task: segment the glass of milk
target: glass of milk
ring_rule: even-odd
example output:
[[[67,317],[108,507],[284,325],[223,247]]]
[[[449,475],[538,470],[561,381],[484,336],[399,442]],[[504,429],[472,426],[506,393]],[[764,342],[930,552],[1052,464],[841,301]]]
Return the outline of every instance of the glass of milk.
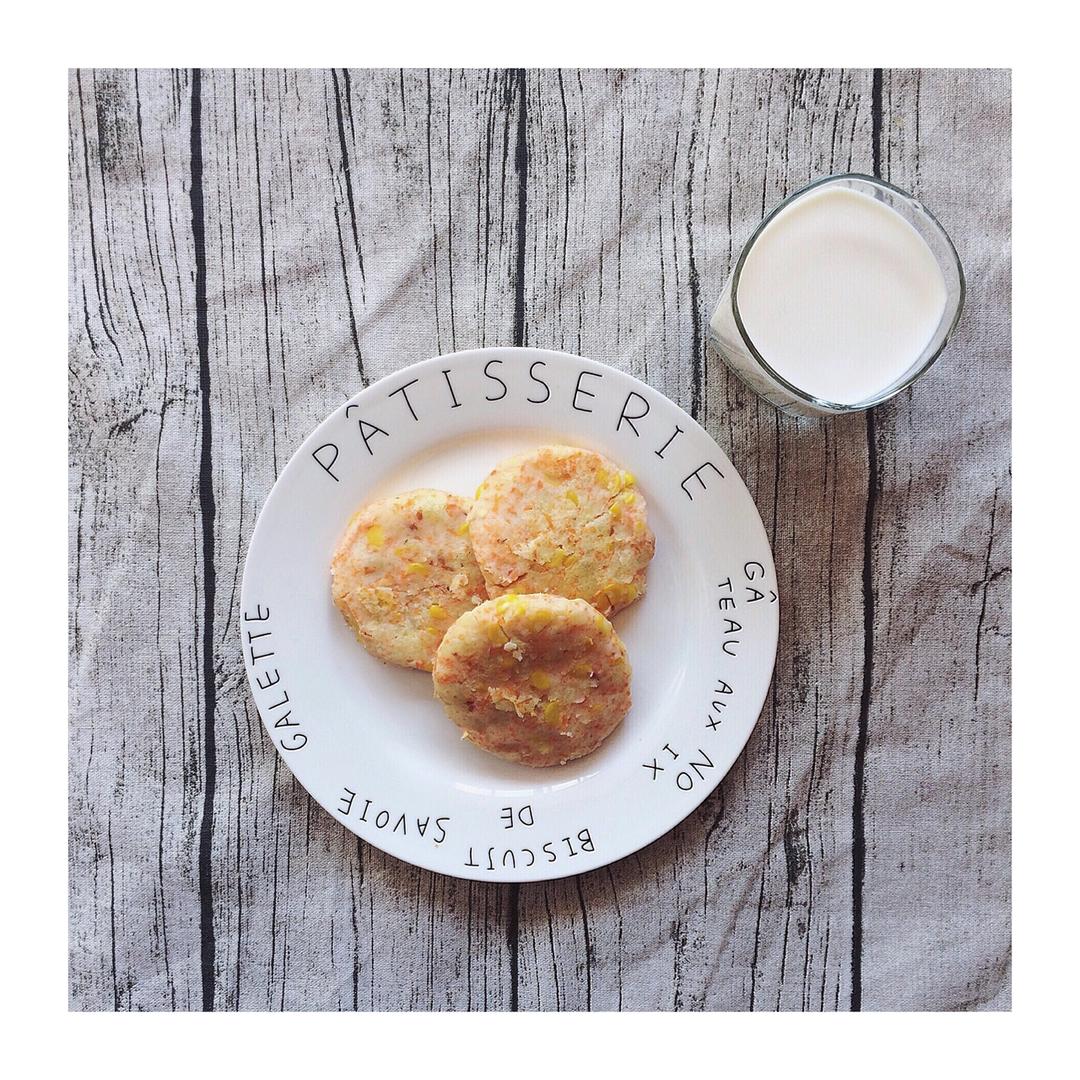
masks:
[[[825,177],[788,197],[765,218],[745,245],[710,322],[710,339],[727,364],[760,395],[788,413],[817,416],[864,410],[888,399],[910,384],[934,363],[959,319],[965,292],[963,270],[951,240],[931,213],[912,196],[881,180],[856,173]]]

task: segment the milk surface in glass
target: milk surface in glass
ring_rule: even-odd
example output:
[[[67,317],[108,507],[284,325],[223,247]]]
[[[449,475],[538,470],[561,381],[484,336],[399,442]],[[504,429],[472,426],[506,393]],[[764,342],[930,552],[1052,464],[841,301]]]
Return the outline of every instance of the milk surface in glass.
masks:
[[[874,396],[907,373],[918,360],[940,324],[949,297],[944,275],[927,242],[905,218],[873,195],[838,185],[811,191],[780,211],[754,241],[744,262],[738,284],[737,303],[745,332],[762,358],[783,379],[813,397],[840,405],[858,405]],[[723,314],[719,308],[712,321],[718,333]]]

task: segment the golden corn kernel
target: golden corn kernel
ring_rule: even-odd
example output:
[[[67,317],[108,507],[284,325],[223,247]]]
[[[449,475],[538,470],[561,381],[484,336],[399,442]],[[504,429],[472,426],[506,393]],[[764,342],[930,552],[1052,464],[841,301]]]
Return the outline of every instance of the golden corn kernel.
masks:
[[[554,552],[550,555],[546,561],[546,565],[551,567],[558,568],[562,566],[566,559],[566,552],[560,548],[556,548]]]
[[[621,517],[622,508],[618,499],[617,499],[609,506],[609,512],[611,516],[617,520]]]
[[[373,524],[366,532],[366,542],[369,549],[374,550],[380,549],[384,546],[385,540],[385,535],[382,527],[378,524]]]
[[[634,485],[636,481],[634,475],[629,472],[621,470],[610,477],[606,472],[602,474],[603,478],[597,477],[603,485],[607,487],[609,491],[618,493]]]
[[[509,615],[516,617],[523,616],[527,610],[524,602],[516,592],[510,592],[498,598],[496,604],[496,615],[500,617],[505,617]]]
[[[544,721],[550,724],[556,724],[561,720],[562,708],[559,702],[555,701],[549,701],[545,706],[543,712],[543,717]]]
[[[485,632],[488,639],[491,643],[500,646],[509,640],[508,636],[499,624],[495,623],[491,623],[485,625]]]
[[[466,535],[469,530],[469,522],[466,520],[454,530],[456,535],[461,536]]]
[[[386,611],[393,606],[394,598],[392,590],[383,586],[379,586],[372,589],[363,589],[358,597],[363,606],[369,611]]]
[[[606,584],[601,592],[614,605],[625,605],[637,598],[639,591],[636,585],[628,583],[615,583]]]
[[[477,487],[474,498],[479,500],[483,487],[483,483]]]
[[[429,606],[429,616],[433,619],[444,619],[448,618],[448,614],[442,606],[438,604],[433,604]]]
[[[406,568],[406,572],[410,574],[426,574],[429,572],[429,568],[426,564],[418,562],[410,562]]]
[[[580,661],[573,664],[569,670],[571,675],[576,678],[589,678],[592,674],[592,667],[587,663]]]
[[[529,678],[529,682],[533,687],[542,692],[546,691],[552,686],[554,681],[551,675],[543,671],[536,670],[532,672]]]
[[[575,506],[580,506],[580,500],[578,495],[575,490],[570,489],[565,492],[566,498]]]

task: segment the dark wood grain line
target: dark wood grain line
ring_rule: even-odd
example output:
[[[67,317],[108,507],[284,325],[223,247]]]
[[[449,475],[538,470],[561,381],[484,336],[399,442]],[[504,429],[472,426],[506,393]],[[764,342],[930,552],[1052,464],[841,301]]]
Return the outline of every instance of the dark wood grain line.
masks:
[[[148,250],[156,267],[165,307],[166,327],[171,337],[172,331],[171,305],[164,275],[164,269],[158,246],[153,240],[151,232],[151,224],[157,225],[148,198],[148,185],[145,165],[146,157],[146,149],[143,136],[143,127],[139,78],[139,73],[137,69],[133,72],[133,85],[136,109],[136,127],[139,149],[138,154],[143,212],[144,234],[146,238]],[[167,394],[168,385],[167,372],[167,354],[165,354],[166,376],[164,382]]]
[[[686,235],[688,266],[689,298],[691,313],[691,414],[695,420],[702,422],[702,406],[704,398],[704,344],[702,330],[699,270],[695,256],[693,215],[695,152],[703,100],[703,76],[699,75],[698,89],[695,100],[694,117],[691,125],[687,158],[686,207]]]
[[[270,310],[268,288],[266,230],[263,201],[263,187],[258,116],[259,111],[257,101],[252,111],[253,132],[252,137],[252,150],[256,196],[263,340],[267,385],[268,391],[272,392],[273,382],[271,358]],[[272,395],[269,406],[270,414],[270,429],[275,475],[278,471],[277,437],[278,425]],[[269,252],[273,260],[273,244]],[[269,226],[273,229],[272,218]]]
[[[362,283],[365,278],[364,258],[359,240],[356,209],[353,192],[352,174],[348,144],[345,133],[341,91],[336,70],[332,69],[335,103],[337,132],[341,154],[341,162],[350,218],[351,231]],[[345,86],[345,94],[350,113],[350,129],[352,129],[351,100],[351,89],[348,69],[342,69]]]
[[[453,206],[454,202],[453,157],[451,146],[452,127],[451,122],[451,109],[454,72],[449,72],[447,81],[445,129],[446,137],[446,182],[447,186],[446,209],[448,248],[446,264],[448,282],[450,329],[451,351],[457,351],[457,328],[455,310],[454,265],[456,260],[453,243],[455,232]]]
[[[763,914],[765,906],[765,895],[766,879],[768,871],[768,857],[767,851],[762,853],[761,881],[756,909],[753,949],[750,964],[750,991],[748,1005],[750,1011],[755,1011],[758,972],[761,943],[761,927]],[[772,804],[771,799],[768,804],[766,830],[766,839],[771,838],[772,830]]]
[[[203,606],[202,619],[203,732],[203,801],[199,840],[200,948],[203,1011],[213,1011],[215,1000],[215,945],[212,860],[213,815],[216,780],[216,677],[214,657],[215,577],[214,531],[216,510],[213,483],[211,390],[206,281],[205,211],[203,187],[201,70],[192,71],[190,155],[191,181],[190,197],[195,264],[195,297],[200,397],[200,435],[199,496],[202,537],[203,572],[202,579]]]
[[[879,179],[882,175],[882,134],[883,90],[883,68],[874,68],[872,78],[872,100],[871,107],[873,175]]]
[[[107,819],[107,839],[109,858],[109,902],[111,974],[113,995],[113,1011],[121,1011],[121,1002],[117,969],[117,944],[115,870],[115,862],[112,829],[112,816],[110,812]]]
[[[561,257],[561,272],[565,277],[567,265],[567,247],[569,232],[570,197],[571,181],[571,167],[572,159],[570,139],[568,114],[562,68],[557,70],[557,74],[562,120],[563,148],[563,178],[564,188]]]
[[[617,215],[616,292],[615,309],[619,310],[621,301],[622,283],[624,194],[624,162],[625,116],[622,94],[619,94],[619,143],[618,154]],[[621,324],[616,321],[616,350],[621,351]]]
[[[234,1001],[233,1006],[235,1012],[240,1010],[242,978],[241,951],[241,939],[244,915],[243,890],[237,886],[236,893],[236,958],[233,982]],[[243,786],[241,781],[235,808],[236,846],[235,857],[235,871],[237,884],[242,880],[242,847],[240,841],[242,833]],[[240,726],[240,714],[244,714],[245,721],[249,720],[245,703],[239,708],[233,708],[233,729],[237,760],[241,760],[242,742]]]
[[[517,189],[517,216],[516,265],[514,287],[514,316],[513,339],[515,346],[523,347],[527,341],[525,318],[525,274],[526,258],[525,245],[527,222],[527,190],[529,161],[528,156],[527,133],[528,116],[527,109],[527,74],[525,69],[519,69],[516,73],[517,118],[515,154],[514,158],[518,184]]]
[[[83,150],[84,175],[87,199],[87,232],[98,300],[97,313],[102,330],[116,353],[118,365],[123,366],[123,358],[114,336],[110,331],[109,324],[114,322],[111,311],[104,276],[104,271],[100,264],[96,238],[97,231],[94,213],[95,199],[90,177],[90,159],[83,99],[81,71],[75,70],[78,96],[80,119],[80,132]],[[89,333],[89,322],[87,328]]]
[[[431,75],[431,69],[425,71],[425,92],[426,111],[425,118],[426,174],[428,198],[428,214],[431,237],[431,265],[436,271],[433,275],[433,310],[437,347],[440,354],[445,352],[441,337],[441,326],[439,296],[439,275],[437,271],[439,263],[438,238],[438,230],[435,219],[432,158],[432,125],[433,117]]]
[[[586,981],[586,1011],[592,1011],[592,971],[594,963],[593,949],[590,935],[588,911],[582,885],[582,879],[580,875],[573,879],[575,884],[581,915],[581,924],[584,943],[584,965]]]
[[[982,580],[976,584],[976,588],[981,587],[981,602],[974,643],[974,661],[973,690],[974,700],[977,705],[979,698],[981,645],[986,613],[989,587],[994,577],[990,570],[995,534],[995,529],[1000,487],[995,485],[989,523],[987,545]]]
[[[522,68],[515,72],[517,119],[514,161],[517,178],[517,215],[513,342],[518,347],[526,345],[525,310],[525,273],[526,263],[525,250],[528,200],[527,89],[527,71]],[[507,926],[507,944],[509,952],[510,996],[509,1005],[510,1011],[519,1011],[520,886],[515,882],[507,888],[508,919]]]
[[[866,433],[868,464],[868,487],[865,512],[862,586],[863,608],[863,672],[854,760],[852,816],[852,934],[850,1010],[862,1011],[863,900],[866,859],[865,813],[865,768],[874,668],[874,602],[873,545],[876,508],[880,484],[877,457],[875,410],[869,409],[866,415]],[[872,155],[874,175],[881,176],[882,100],[883,69],[875,68],[872,79]]]
[[[349,319],[350,335],[357,359],[357,372],[362,386],[367,387],[367,380],[364,369],[364,364],[356,320],[355,310],[350,283],[344,243],[341,234],[341,227],[340,214],[337,204],[335,202],[334,213],[342,273]]]

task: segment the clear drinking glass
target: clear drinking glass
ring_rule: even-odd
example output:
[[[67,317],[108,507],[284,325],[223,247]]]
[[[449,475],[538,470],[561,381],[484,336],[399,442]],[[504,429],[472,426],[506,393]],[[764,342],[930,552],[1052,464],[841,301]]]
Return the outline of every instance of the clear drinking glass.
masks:
[[[913,196],[884,181],[866,175],[850,173],[827,176],[795,192],[771,211],[746,242],[710,321],[709,338],[728,366],[757,393],[784,411],[803,416],[821,416],[861,411],[882,403],[912,383],[931,366],[943,350],[960,317],[965,295],[964,275],[959,257],[947,233],[929,210]],[[906,220],[925,241],[943,273],[947,298],[940,322],[923,350],[903,374],[869,398],[852,405],[826,401],[793,384],[773,369],[752,340],[743,323],[739,308],[739,279],[749,253],[770,222],[785,209],[808,194],[830,186],[849,188],[882,201]]]

